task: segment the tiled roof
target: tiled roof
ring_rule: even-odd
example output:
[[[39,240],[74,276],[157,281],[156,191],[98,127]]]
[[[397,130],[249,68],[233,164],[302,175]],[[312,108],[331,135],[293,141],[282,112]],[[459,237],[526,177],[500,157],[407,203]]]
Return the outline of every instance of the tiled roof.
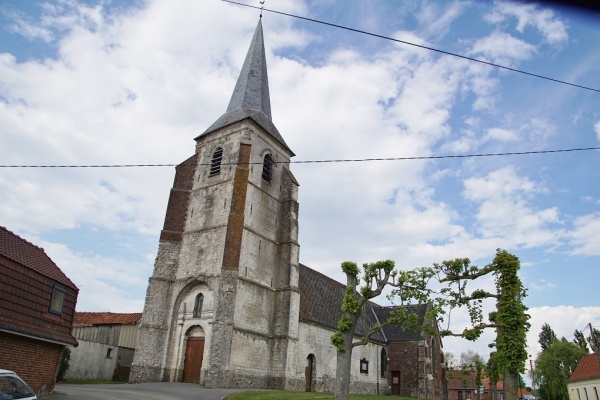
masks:
[[[31,269],[60,283],[68,287],[78,290],[76,286],[60,269],[50,258],[43,249],[33,244],[10,231],[4,227],[0,226],[0,255]]]
[[[572,382],[593,379],[600,379],[600,353],[593,353],[582,358],[580,361],[571,377],[568,380],[568,382]]]
[[[336,330],[341,314],[341,305],[345,289],[345,285],[330,278],[300,263],[299,274],[300,306],[300,319],[305,321],[314,323]],[[393,311],[395,307],[382,307],[370,301],[364,309],[356,330],[357,335],[362,335],[372,326],[376,323],[383,323]],[[384,327],[383,331],[374,335],[372,339],[380,342],[410,340],[418,340],[421,336],[418,332],[407,330],[397,325],[389,325]],[[426,305],[420,306],[408,306],[407,313],[414,309],[419,315],[422,322],[426,309]]]
[[[106,325],[131,325],[139,323],[143,313],[122,313],[100,312],[75,312],[74,321],[74,326]]]

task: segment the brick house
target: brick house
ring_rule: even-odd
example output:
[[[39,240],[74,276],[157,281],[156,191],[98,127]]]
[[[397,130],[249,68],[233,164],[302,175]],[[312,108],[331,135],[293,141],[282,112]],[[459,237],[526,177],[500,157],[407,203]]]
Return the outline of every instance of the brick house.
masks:
[[[128,381],[131,365],[133,359],[137,337],[138,326],[142,313],[81,312],[75,312],[73,328],[73,335],[79,343],[77,347],[71,350],[70,366],[66,374],[66,379],[92,379],[124,381]]]
[[[476,383],[476,376],[475,371],[467,370],[448,370],[446,373],[448,389],[448,400],[478,400],[477,393],[479,389]]]
[[[571,377],[567,381],[569,400],[598,400],[600,393],[600,353],[596,352],[585,356],[581,359]]]
[[[43,249],[29,242],[3,227],[0,228],[0,305],[0,368],[12,370],[18,373],[32,388],[38,395],[47,394],[53,391],[63,349],[67,345],[76,346],[77,342],[71,334],[75,306],[79,289],[75,285],[46,254]]]

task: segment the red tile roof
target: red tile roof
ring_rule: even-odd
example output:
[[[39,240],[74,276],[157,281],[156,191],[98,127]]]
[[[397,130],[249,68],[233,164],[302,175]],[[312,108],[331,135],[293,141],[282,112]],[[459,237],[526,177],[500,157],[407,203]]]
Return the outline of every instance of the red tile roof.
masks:
[[[593,353],[582,358],[576,368],[572,375],[568,380],[568,382],[572,382],[584,380],[595,379],[600,378],[600,353]]]
[[[122,313],[100,312],[75,312],[74,321],[74,326],[107,325],[115,325],[138,324],[142,316],[142,313]]]
[[[4,227],[0,226],[0,255],[20,264],[54,280],[55,281],[78,291],[76,286],[60,269],[50,258],[45,252],[43,248],[37,246],[31,243],[10,231]]]

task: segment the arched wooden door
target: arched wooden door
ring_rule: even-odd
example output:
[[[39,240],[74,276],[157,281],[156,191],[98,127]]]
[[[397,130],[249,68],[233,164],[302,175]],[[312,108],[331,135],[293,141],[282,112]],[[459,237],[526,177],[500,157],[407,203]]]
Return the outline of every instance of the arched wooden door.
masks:
[[[204,337],[188,337],[186,347],[184,363],[184,367],[182,381],[190,383],[200,383],[200,375],[202,364],[205,339]]]
[[[315,366],[315,358],[313,354],[310,354],[307,358],[306,366],[305,371],[305,392],[309,392],[313,391],[312,383]]]

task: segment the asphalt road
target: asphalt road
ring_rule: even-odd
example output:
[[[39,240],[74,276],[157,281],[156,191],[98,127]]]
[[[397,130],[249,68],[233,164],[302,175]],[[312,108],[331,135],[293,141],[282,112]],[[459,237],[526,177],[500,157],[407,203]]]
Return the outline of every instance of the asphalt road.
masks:
[[[197,384],[177,383],[144,383],[142,384],[113,384],[91,385],[76,385],[62,384],[56,385],[54,393],[51,395],[39,397],[39,399],[48,400],[193,400],[219,400],[227,394],[245,389],[207,389]]]

